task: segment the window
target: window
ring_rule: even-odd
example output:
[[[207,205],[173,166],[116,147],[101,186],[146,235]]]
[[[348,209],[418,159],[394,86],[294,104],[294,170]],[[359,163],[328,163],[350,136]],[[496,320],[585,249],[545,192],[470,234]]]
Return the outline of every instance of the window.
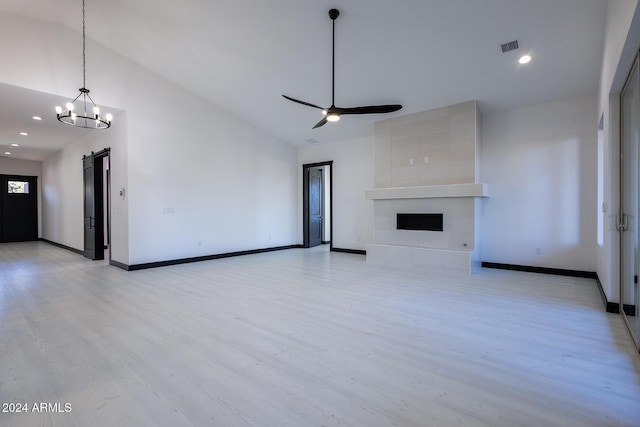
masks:
[[[20,181],[8,181],[8,193],[15,194],[29,194],[29,184],[28,182]]]

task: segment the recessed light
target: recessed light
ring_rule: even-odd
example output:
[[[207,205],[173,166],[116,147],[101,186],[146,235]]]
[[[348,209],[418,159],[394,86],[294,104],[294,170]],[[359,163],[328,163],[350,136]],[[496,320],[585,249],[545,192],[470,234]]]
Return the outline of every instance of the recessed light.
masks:
[[[530,62],[532,58],[530,55],[524,55],[517,61],[521,64],[526,64]]]
[[[13,147],[19,147],[19,144],[15,143],[14,143],[9,144]]]
[[[18,133],[23,136],[27,136],[30,134],[27,132],[23,132],[25,131]]]
[[[8,151],[5,151],[4,154],[7,155],[11,155],[12,153]]]
[[[32,116],[32,119],[38,121],[42,120],[42,117],[38,116]]]

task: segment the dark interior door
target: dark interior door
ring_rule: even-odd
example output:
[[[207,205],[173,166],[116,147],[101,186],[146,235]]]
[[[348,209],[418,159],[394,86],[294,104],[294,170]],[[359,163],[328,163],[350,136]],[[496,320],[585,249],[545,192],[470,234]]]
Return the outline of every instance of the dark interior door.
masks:
[[[8,242],[31,241],[38,239],[37,189],[37,177],[31,176],[0,175],[1,196],[0,199],[0,242]]]
[[[309,169],[309,247],[320,245],[323,240],[323,173],[322,169]]]
[[[100,260],[104,259],[104,243],[103,194],[102,190],[103,186],[103,176],[102,165],[103,157],[92,155],[83,157],[84,193],[84,257],[94,260]]]

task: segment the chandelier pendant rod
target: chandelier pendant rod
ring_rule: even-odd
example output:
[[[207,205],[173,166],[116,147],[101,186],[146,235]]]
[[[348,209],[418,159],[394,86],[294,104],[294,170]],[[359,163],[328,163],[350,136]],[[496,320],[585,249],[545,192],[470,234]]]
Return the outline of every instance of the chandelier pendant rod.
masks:
[[[85,15],[85,0],[83,0],[82,6],[82,25],[83,43],[82,47],[83,53],[83,89],[87,88],[86,87],[86,37],[85,20],[86,22]]]
[[[110,127],[112,118],[110,113],[104,117],[100,115],[100,110],[95,103],[89,94],[90,90],[86,88],[86,1],[82,0],[82,62],[83,86],[78,90],[80,92],[72,102],[66,104],[66,110],[59,106],[56,107],[57,119],[62,123],[76,127],[95,129],[106,129]],[[74,104],[82,95],[82,112],[74,113]]]

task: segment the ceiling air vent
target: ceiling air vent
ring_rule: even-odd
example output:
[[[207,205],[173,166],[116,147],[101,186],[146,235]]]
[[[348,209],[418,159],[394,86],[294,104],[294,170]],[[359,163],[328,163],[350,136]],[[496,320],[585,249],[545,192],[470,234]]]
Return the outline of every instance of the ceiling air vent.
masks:
[[[306,142],[310,144],[314,144],[319,142],[317,140],[313,138],[308,138],[310,139],[305,139]]]
[[[515,41],[508,42],[501,45],[502,52],[505,53],[510,51],[515,50],[519,48],[519,44],[517,40],[513,40]]]

